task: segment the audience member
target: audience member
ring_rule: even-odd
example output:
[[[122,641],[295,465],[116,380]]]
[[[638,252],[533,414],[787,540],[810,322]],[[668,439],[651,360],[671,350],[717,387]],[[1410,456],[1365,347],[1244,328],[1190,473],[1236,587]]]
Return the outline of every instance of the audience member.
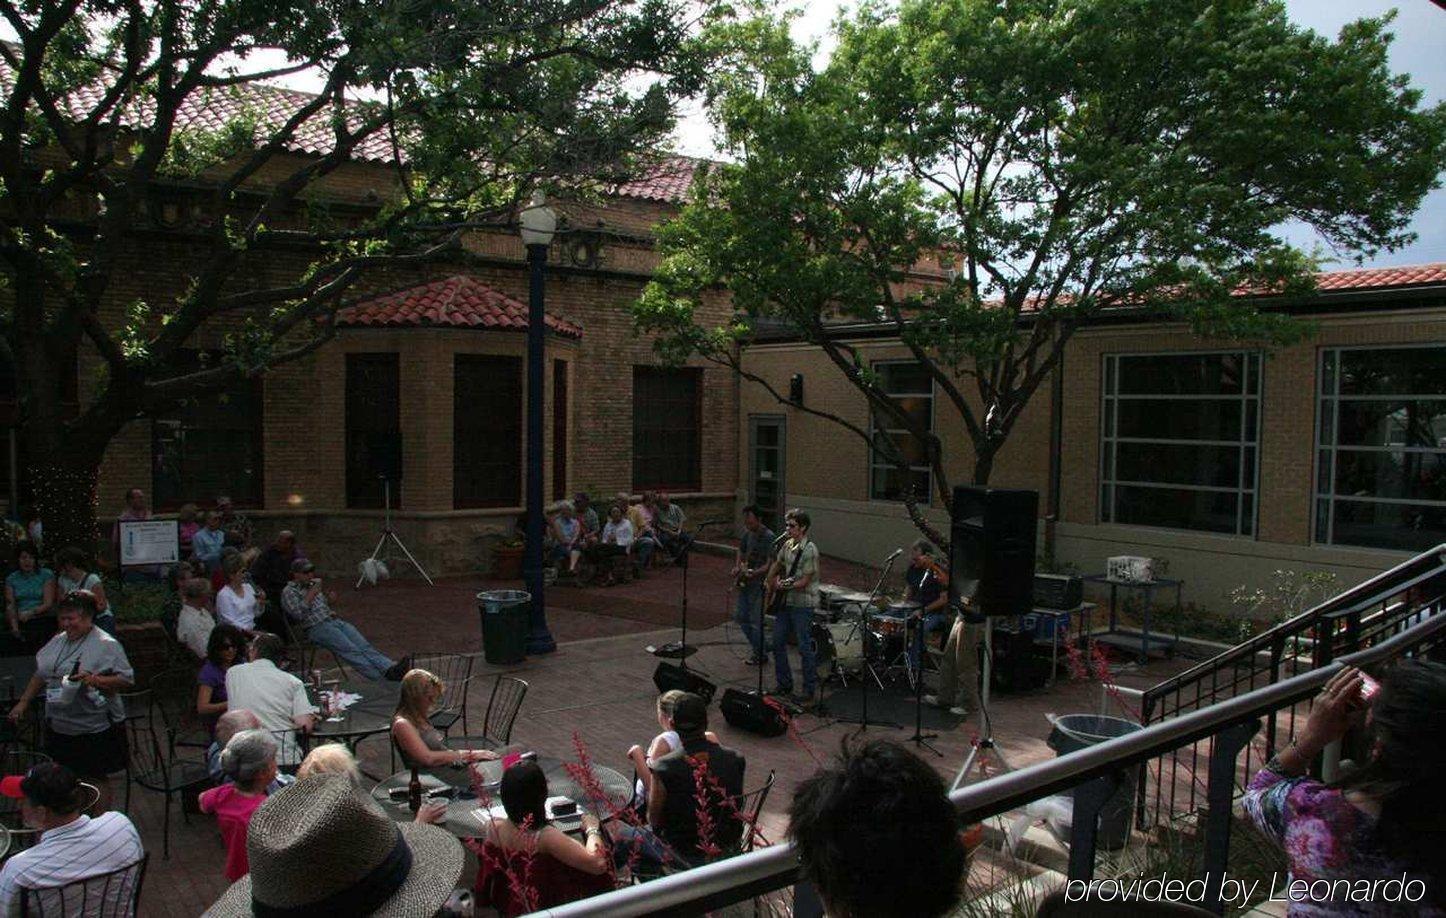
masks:
[[[135,676],[122,646],[115,638],[94,626],[96,603],[91,593],[80,589],[67,595],[58,608],[59,632],[36,654],[36,671],[8,716],[18,723],[35,697],[43,690],[46,696],[45,748],[48,755],[100,789],[95,813],[109,809],[110,791],[108,776],[126,768],[126,744],[120,723],[124,718],[123,704],[114,694],[131,689]]]
[[[194,560],[203,566],[207,574],[213,574],[220,569],[222,554],[225,547],[225,534],[221,528],[221,515],[214,510],[205,514],[205,526],[194,533],[192,541]]]
[[[325,743],[311,749],[297,770],[296,781],[315,775],[343,775],[357,788],[362,788],[362,775],[355,757],[347,747],[340,743]],[[414,816],[414,821],[438,824],[445,822],[448,803],[444,800],[426,800]]]
[[[214,628],[209,636],[206,651],[206,661],[200,668],[197,678],[197,694],[196,709],[209,733],[214,734],[217,719],[228,709],[225,674],[240,658],[246,643],[246,635],[234,626],[222,624]]]
[[[15,653],[34,652],[56,633],[56,606],[59,599],[55,575],[51,570],[40,565],[38,551],[34,543],[25,541],[17,544],[14,553],[17,568],[6,577],[5,584],[6,609],[10,633],[16,644]]]
[[[117,521],[113,529],[113,542],[118,560],[123,558],[124,554],[121,550],[121,539],[122,523],[144,521],[152,519],[152,513],[144,491],[139,488],[131,488],[126,493],[126,505],[117,516]],[[164,569],[158,565],[132,565],[123,568],[122,582],[147,583],[161,582],[164,575]]]
[[[654,763],[647,812],[647,827],[624,825],[618,830],[613,855],[619,867],[636,859],[649,864],[695,865],[739,844],[744,826],[738,807],[746,762],[742,755],[707,738],[707,704],[694,693],[686,693],[674,703],[672,722],[682,745]],[[702,837],[698,815],[700,796],[706,797],[709,837]]]
[[[523,761],[504,771],[499,791],[506,819],[493,818],[480,860],[476,886],[481,904],[490,904],[505,918],[556,906],[611,890],[612,886],[607,850],[597,817],[587,813],[581,818],[586,841],[582,844],[550,823],[544,806],[549,795],[547,778],[535,761]],[[522,877],[528,888],[518,890],[515,878]]]
[[[375,648],[353,625],[340,619],[331,609],[328,599],[335,600],[335,594],[324,594],[322,579],[314,576],[314,565],[305,558],[292,562],[291,575],[292,581],[282,592],[281,603],[284,614],[301,627],[311,642],[334,653],[366,679],[399,681],[408,668],[406,661],[393,661]]]
[[[738,590],[735,612],[735,619],[750,647],[749,665],[764,665],[768,661],[763,642],[763,629],[762,625],[764,584],[763,579],[773,561],[774,532],[763,524],[758,506],[750,505],[743,508],[744,531],[736,553],[733,573]]]
[[[653,513],[649,504],[650,492],[645,493],[642,501],[636,504],[631,503],[630,495],[625,492],[618,492],[617,499],[632,526],[633,540],[633,557],[635,571],[640,573],[648,568],[657,545],[657,537],[653,527]]]
[[[29,506],[19,515],[23,526],[24,538],[34,543],[40,550],[44,550],[43,522],[40,516],[38,508],[34,506]]]
[[[72,591],[80,589],[88,590],[95,596],[99,610],[94,623],[114,637],[116,633],[116,617],[108,602],[100,574],[88,571],[88,559],[85,552],[78,547],[67,546],[56,553],[54,560],[59,572],[57,580],[59,588],[58,595],[62,597]]]
[[[585,538],[589,541],[594,541],[600,536],[601,526],[597,510],[591,504],[590,496],[585,492],[580,492],[573,498],[576,515],[583,528]]]
[[[796,847],[803,873],[815,886],[830,918],[926,918],[948,914],[960,900],[967,857],[955,807],[949,802],[944,781],[932,767],[895,742],[877,740],[858,746],[845,741],[840,761],[814,773],[798,786],[790,806],[788,836]]]
[[[660,491],[657,495],[657,505],[654,524],[659,544],[675,561],[688,549],[694,540],[694,536],[683,531],[686,515],[681,506],[672,503],[668,493]]]
[[[277,760],[278,746],[274,738],[264,730],[254,729],[238,733],[231,738],[220,754],[221,769],[229,781],[201,793],[199,797],[199,808],[202,813],[215,815],[227,853],[223,874],[227,880],[234,882],[249,872],[247,853],[247,833],[253,814],[267,798],[266,789],[278,773]]]
[[[238,549],[243,555],[252,550],[253,525],[247,517],[237,511],[231,498],[225,495],[216,497],[215,507],[221,518],[221,527],[225,534],[225,544]],[[255,558],[254,554],[248,559],[248,563]]]
[[[199,508],[195,503],[185,503],[177,509],[178,558],[183,560],[191,558],[194,548],[193,539],[201,527]]]
[[[410,767],[431,768],[499,758],[496,753],[486,749],[450,749],[440,731],[428,720],[444,692],[445,687],[440,678],[427,670],[413,669],[406,673],[401,681],[399,700],[391,727],[392,739],[404,763]]]
[[[553,542],[552,559],[558,566],[567,561],[567,573],[575,575],[582,556],[583,541],[583,527],[576,517],[574,505],[570,502],[564,501],[559,503],[551,524]]]
[[[284,656],[284,644],[277,636],[262,632],[252,638],[248,650],[249,662],[231,666],[226,674],[227,705],[252,711],[259,720],[262,728],[282,738],[278,760],[283,768],[296,765],[302,756],[292,733],[297,730],[311,732],[317,708],[308,699],[303,681],[277,666]]]
[[[1426,898],[1410,909],[1415,914],[1446,915],[1446,803],[1440,794],[1439,781],[1446,769],[1446,664],[1404,659],[1388,669],[1378,687],[1367,690],[1366,675],[1350,666],[1332,676],[1314,702],[1302,731],[1253,776],[1243,802],[1246,813],[1262,831],[1282,846],[1288,859],[1291,881],[1357,883],[1372,880],[1422,880]],[[1368,740],[1366,760],[1331,783],[1322,783],[1306,774],[1310,763],[1329,745],[1344,737],[1364,708]],[[1364,913],[1344,902],[1291,902],[1289,914]]]
[[[645,804],[651,790],[652,768],[659,759],[682,746],[680,737],[674,726],[674,714],[677,702],[687,693],[674,689],[662,693],[658,698],[656,711],[658,724],[662,731],[653,738],[646,751],[640,746],[635,744],[629,748],[627,755],[634,767],[637,778],[635,785],[635,797],[637,802]],[[709,730],[704,736],[709,740],[716,743],[718,738]]]
[[[305,553],[298,547],[294,533],[289,530],[281,530],[273,542],[261,552],[251,567],[252,582],[271,599],[271,604],[259,616],[262,628],[279,634],[284,630],[279,611],[272,611],[279,607],[279,599],[291,576],[291,566],[296,560],[306,558]]]
[[[220,716],[217,722],[213,740],[206,753],[206,767],[209,778],[217,784],[224,783],[227,779],[222,769],[221,760],[221,752],[235,734],[248,730],[260,730],[262,726],[256,715],[248,710],[232,707]],[[267,787],[267,793],[271,794],[297,779],[293,776],[279,772]]]
[[[249,918],[254,915],[345,915],[434,916],[447,905],[462,877],[465,857],[461,843],[440,827],[416,823],[395,823],[372,798],[341,775],[320,774],[306,778],[270,797],[251,817],[247,845],[250,873],[235,883],[206,913],[217,918]]]
[[[33,766],[25,776],[9,776],[0,781],[0,794],[20,801],[20,815],[25,826],[40,831],[39,843],[12,855],[0,870],[0,916],[20,915],[21,888],[49,889],[112,873],[139,862],[145,853],[135,825],[121,812],[107,812],[93,817],[81,813],[88,792],[71,769],[56,762],[43,762]],[[134,916],[129,900],[130,885],[117,883],[104,886],[86,900],[88,914]]]
[[[255,633],[258,612],[266,600],[266,594],[256,589],[247,579],[247,569],[243,558],[238,554],[231,554],[226,559],[224,566],[227,580],[225,585],[217,592],[215,599],[216,615],[219,622],[229,624],[248,634]]]
[[[631,522],[624,516],[624,511],[621,505],[615,504],[608,509],[608,523],[604,526],[600,540],[593,550],[595,561],[605,573],[604,586],[612,586],[616,581],[613,562],[618,556],[631,555],[634,538]]]
[[[211,588],[208,580],[192,577],[179,580],[179,588],[182,599],[182,605],[177,619],[176,630],[177,641],[194,653],[198,659],[206,659],[208,643],[212,632],[217,624],[208,606],[211,600]]]

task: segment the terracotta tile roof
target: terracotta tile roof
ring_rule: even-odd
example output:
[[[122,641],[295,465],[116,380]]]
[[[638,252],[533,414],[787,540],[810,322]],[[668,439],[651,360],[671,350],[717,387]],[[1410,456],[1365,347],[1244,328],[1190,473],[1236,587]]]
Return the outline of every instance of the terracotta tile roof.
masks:
[[[674,155],[666,155],[651,165],[644,174],[631,181],[613,186],[608,192],[612,195],[668,203],[682,203],[699,168],[705,161],[697,158]]]
[[[410,287],[357,302],[337,312],[337,325],[383,327],[438,326],[526,331],[528,323],[527,306],[467,275],[455,275],[447,278]],[[576,339],[582,336],[581,327],[548,313],[545,318],[546,325],[555,334]]]
[[[1365,289],[1374,289],[1446,282],[1446,262],[1421,265],[1359,269],[1324,272],[1317,275],[1318,289],[1322,291]]]

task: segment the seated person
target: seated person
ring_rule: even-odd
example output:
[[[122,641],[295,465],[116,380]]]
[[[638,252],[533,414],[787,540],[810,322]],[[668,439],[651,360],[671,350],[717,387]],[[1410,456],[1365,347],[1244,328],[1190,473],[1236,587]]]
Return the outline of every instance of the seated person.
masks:
[[[306,756],[297,771],[296,780],[301,780],[314,775],[343,775],[357,788],[362,788],[362,775],[355,757],[343,743],[334,742],[317,745]],[[440,824],[445,821],[448,805],[446,800],[429,800],[424,802],[414,817],[415,822]]]
[[[247,643],[245,635],[239,630],[229,625],[222,624],[213,629],[208,640],[206,659],[197,676],[197,695],[196,710],[208,732],[214,734],[217,719],[227,710],[227,699],[225,683],[226,671],[242,658],[242,652]]]
[[[317,709],[307,697],[305,686],[298,678],[277,665],[284,657],[285,646],[277,636],[261,632],[252,639],[248,648],[249,662],[232,665],[226,673],[226,688],[229,707],[250,710],[258,719],[261,727],[276,736],[284,737],[278,759],[284,769],[299,764],[301,754],[292,734],[296,731],[310,732],[314,725]]]
[[[746,763],[742,755],[707,738],[707,705],[699,695],[685,692],[674,704],[673,723],[682,745],[653,764],[646,827],[622,825],[615,840],[614,861],[620,867],[634,861],[660,866],[666,864],[687,866],[705,862],[737,846],[743,835],[743,822],[738,806]],[[701,780],[714,791],[706,796],[711,837],[701,837],[699,816],[699,779],[694,769],[706,771]]]
[[[594,560],[605,573],[604,586],[609,586],[616,582],[612,561],[619,556],[626,557],[631,553],[634,539],[631,523],[626,517],[621,506],[615,503],[608,510],[608,522],[604,527],[599,541],[592,548]]]
[[[246,849],[247,831],[253,813],[267,799],[267,789],[278,773],[276,758],[278,747],[274,738],[264,730],[247,730],[233,735],[220,754],[220,768],[229,781],[201,793],[198,800],[200,812],[216,816],[227,854],[224,870],[225,878],[233,882],[249,872]]]
[[[408,668],[405,661],[394,661],[377,650],[354,626],[338,617],[329,606],[337,594],[324,594],[322,580],[314,575],[315,566],[303,557],[291,564],[291,581],[282,592],[281,603],[285,615],[302,628],[308,640],[320,647],[331,650],[344,662],[354,668],[364,678],[374,681],[384,679],[398,682]]]
[[[547,779],[535,761],[522,761],[503,772],[499,794],[507,819],[493,818],[480,855],[476,889],[482,904],[491,903],[502,916],[512,916],[552,907],[613,889],[613,883],[607,851],[596,815],[583,814],[582,821],[586,842],[581,843],[551,824],[546,815],[545,802],[549,795]],[[525,874],[529,889],[520,892],[508,876]],[[526,866],[512,866],[515,859]]]
[[[687,517],[681,506],[672,502],[668,493],[659,491],[657,495],[657,503],[654,522],[657,538],[662,548],[675,560],[692,545],[695,536],[682,530]]]
[[[915,627],[915,633],[909,645],[910,664],[917,670],[921,662],[923,646],[929,635],[944,631],[950,622],[952,616],[948,606],[948,574],[936,559],[936,551],[929,541],[920,539],[913,544],[910,567],[905,572],[907,601],[922,604],[922,627]]]
[[[221,527],[221,514],[212,510],[205,515],[205,524],[192,535],[192,559],[201,565],[208,575],[216,573],[220,568],[223,551],[225,547],[225,534]]]
[[[33,766],[25,776],[9,776],[0,781],[0,795],[20,800],[20,814],[25,826],[41,831],[39,843],[10,857],[0,869],[0,916],[20,914],[21,887],[33,889],[52,888],[111,873],[138,862],[144,855],[141,839],[129,817],[113,810],[91,818],[80,811],[88,795],[74,772],[55,762],[43,762]],[[126,884],[111,884],[103,893],[104,905],[118,915],[131,913],[126,901]],[[47,902],[46,914],[55,903]]]
[[[642,747],[635,744],[628,751],[627,755],[634,767],[637,778],[635,786],[635,801],[645,804],[651,789],[653,765],[661,758],[682,746],[681,740],[674,726],[673,718],[677,702],[685,693],[675,689],[662,693],[657,700],[657,720],[662,732],[655,736],[645,753]],[[716,736],[710,730],[704,735],[708,740],[717,743]]]
[[[579,492],[573,499],[575,513],[582,527],[585,541],[589,543],[595,542],[600,536],[601,526],[597,510],[591,504],[590,496],[585,492]]]
[[[258,615],[262,628],[280,634],[284,629],[281,621],[277,620],[278,613],[276,603],[290,580],[291,566],[296,560],[306,558],[305,554],[297,545],[294,533],[289,530],[281,530],[275,540],[261,552],[251,566],[251,577],[257,588],[272,598],[272,604]]]
[[[559,567],[559,572],[563,571],[562,564],[566,562],[566,572],[570,575],[576,575],[584,544],[582,525],[576,517],[573,503],[564,500],[558,506],[557,512],[553,515],[551,523],[552,547],[551,558]]]
[[[247,580],[248,573],[245,561],[239,553],[228,553],[223,560],[226,581],[217,591],[215,596],[216,616],[219,621],[233,625],[249,635],[257,631],[256,620],[265,607],[266,595]]]
[[[392,740],[407,767],[429,768],[498,759],[497,753],[483,749],[454,750],[448,747],[440,731],[428,720],[444,692],[444,685],[437,676],[427,670],[413,669],[404,675],[401,682],[399,699],[391,729]]]
[[[98,610],[94,624],[113,636],[116,636],[116,619],[107,599],[103,582],[99,574],[92,572],[86,553],[78,547],[69,546],[56,553],[54,560],[59,570],[57,580],[59,597],[63,597],[75,590],[89,590],[95,597]]]
[[[213,782],[223,783],[228,779],[222,768],[221,753],[232,737],[243,731],[261,729],[261,722],[253,712],[239,708],[232,708],[218,718],[212,743],[207,749],[205,762],[208,775]],[[293,782],[295,777],[279,772],[265,790],[269,794]]]
[[[630,496],[625,492],[618,492],[617,499],[632,527],[634,544],[633,554],[635,569],[640,572],[647,569],[657,546],[657,537],[653,524],[653,512],[650,504],[652,492],[645,492],[643,501],[632,505]]]
[[[788,838],[794,843],[804,876],[815,886],[828,915],[840,918],[930,918],[951,913],[960,899],[967,857],[956,811],[948,798],[944,781],[934,769],[897,743],[877,740],[858,747],[845,743],[840,761],[815,773],[799,785],[790,804]]]
[[[176,640],[201,659],[206,659],[209,639],[212,631],[216,626],[216,621],[208,607],[212,595],[209,581],[201,578],[189,577],[177,580],[182,603],[176,625]]]

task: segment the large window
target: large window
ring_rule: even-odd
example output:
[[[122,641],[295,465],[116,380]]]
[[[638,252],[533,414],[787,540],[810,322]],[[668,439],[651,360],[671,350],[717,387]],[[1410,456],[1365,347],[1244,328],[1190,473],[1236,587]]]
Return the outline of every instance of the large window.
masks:
[[[263,500],[262,480],[263,434],[262,385],[259,379],[239,380],[218,393],[188,398],[178,406],[152,418],[152,489],[156,507],[169,510],[188,502],[208,504],[218,495],[227,495],[242,506],[260,507]],[[173,362],[176,373],[196,372],[220,359],[216,353],[188,351],[179,353]]]
[[[701,404],[700,371],[692,368],[663,368],[634,366],[633,383],[634,410],[633,441],[633,486],[635,490],[654,489],[696,491],[701,488]]]
[[[906,472],[872,448],[869,452],[870,474],[870,498],[877,500],[903,500],[908,487],[912,484],[916,501],[927,504],[931,501],[932,475],[927,456],[927,445],[899,426],[896,420],[874,412],[871,421],[871,433],[877,442],[881,437],[891,440],[910,465]],[[933,431],[933,380],[927,368],[918,362],[874,363],[873,368],[882,389],[894,399],[915,424],[929,431]]]
[[[1104,361],[1101,472],[1101,520],[1109,522],[1244,535],[1255,534],[1261,358],[1254,352],[1105,356]]]
[[[500,356],[456,355],[454,362],[454,414],[453,418],[454,506],[459,508],[521,505],[521,487],[523,436],[522,362],[520,358]]]
[[[399,356],[395,353],[354,353],[347,355],[345,413],[347,506],[353,508],[381,508],[384,504],[384,481],[390,481],[392,507],[400,506],[400,484],[403,472],[400,415]]]
[[[1446,540],[1446,346],[1328,349],[1321,356],[1315,522],[1316,542],[1413,551],[1424,550]]]

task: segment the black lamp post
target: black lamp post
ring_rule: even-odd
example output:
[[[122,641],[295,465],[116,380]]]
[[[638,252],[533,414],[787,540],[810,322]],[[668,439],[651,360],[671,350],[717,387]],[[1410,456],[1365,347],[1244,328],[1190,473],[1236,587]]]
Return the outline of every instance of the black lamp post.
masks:
[[[543,500],[543,412],[545,323],[544,300],[544,278],[547,253],[556,229],[557,220],[555,212],[545,205],[543,192],[534,191],[530,204],[520,214],[521,237],[526,248],[530,274],[529,313],[527,344],[526,502],[527,516],[524,575],[531,602],[530,617],[531,627],[526,649],[528,654],[541,654],[556,651],[556,644],[548,628],[545,615],[543,575],[544,567],[543,547],[544,527]]]

